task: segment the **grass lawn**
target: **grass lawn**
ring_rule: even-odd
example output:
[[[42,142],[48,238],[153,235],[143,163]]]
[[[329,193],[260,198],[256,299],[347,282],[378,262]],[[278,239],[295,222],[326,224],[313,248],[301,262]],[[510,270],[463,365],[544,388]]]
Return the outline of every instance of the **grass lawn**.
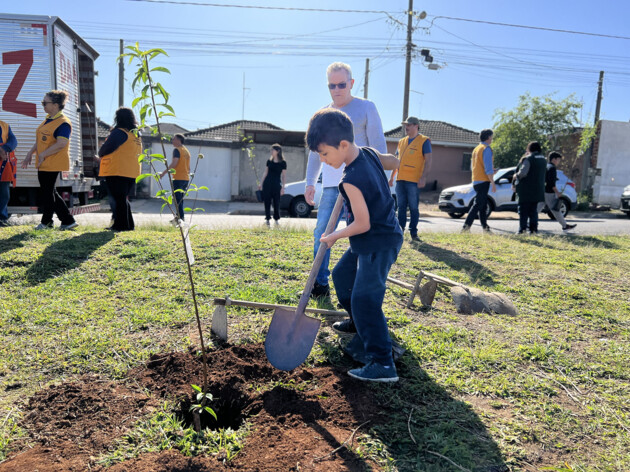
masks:
[[[387,291],[384,309],[394,336],[408,349],[399,366],[400,383],[390,386],[368,386],[391,421],[359,432],[361,453],[375,460],[383,470],[485,470],[479,464],[502,462],[512,470],[603,471],[630,471],[630,237],[534,236],[530,237],[466,234],[423,234],[421,245],[405,243],[391,276],[412,283],[421,268],[478,288],[508,294],[521,313],[516,317],[484,314],[458,315],[447,290],[440,287],[433,308],[405,307],[409,292],[394,285]],[[169,227],[114,234],[87,227],[75,232],[33,231],[25,227],[0,228],[0,394],[0,462],[25,433],[19,426],[24,400],[41,388],[86,373],[97,373],[116,380],[155,353],[187,348],[196,335],[179,233]],[[196,261],[194,272],[204,321],[211,320],[213,296],[294,305],[308,275],[312,258],[312,234],[299,231],[253,229],[192,232],[191,237]],[[262,342],[271,313],[230,307],[231,342]],[[309,364],[348,364],[335,347],[335,337],[326,322],[308,360]],[[341,242],[332,250],[334,263],[348,243]]]

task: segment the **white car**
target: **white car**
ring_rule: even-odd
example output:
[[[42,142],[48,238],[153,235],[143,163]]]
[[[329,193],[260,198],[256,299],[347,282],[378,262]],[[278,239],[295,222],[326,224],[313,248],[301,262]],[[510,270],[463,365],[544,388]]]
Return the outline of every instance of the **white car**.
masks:
[[[488,195],[487,216],[494,211],[517,211],[518,204],[515,193],[512,189],[512,181],[516,167],[500,169],[496,172],[494,178],[497,192],[490,191]],[[472,183],[470,184],[447,188],[441,192],[438,204],[440,210],[448,213],[451,218],[460,218],[468,212],[472,206],[475,193]],[[561,193],[559,211],[565,216],[577,206],[577,195],[574,182],[567,178],[561,170],[557,170],[558,180],[555,184]],[[552,217],[545,205],[541,205],[539,209]]]
[[[628,217],[630,217],[630,185],[629,185],[625,187],[621,197],[621,202],[620,207],[623,212],[625,212]]]
[[[304,196],[306,185],[306,180],[290,183],[285,185],[285,190],[284,194],[280,199],[280,209],[287,210],[291,216],[304,218],[308,217],[313,209],[316,209],[322,193],[321,174],[315,186],[314,206],[309,205],[305,200]],[[391,186],[390,190],[395,200],[395,186]],[[386,174],[388,179],[392,173],[387,170]]]

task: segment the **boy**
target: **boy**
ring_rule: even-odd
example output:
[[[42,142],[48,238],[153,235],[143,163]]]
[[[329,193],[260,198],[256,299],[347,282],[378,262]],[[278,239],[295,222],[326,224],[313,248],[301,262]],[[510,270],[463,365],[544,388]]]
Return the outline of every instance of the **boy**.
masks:
[[[396,169],[399,161],[392,155],[382,155],[370,148],[360,148],[354,142],[353,124],[346,114],[338,110],[330,108],[321,110],[311,118],[306,138],[309,149],[319,153],[321,161],[337,169],[346,164],[339,188],[348,208],[348,226],[322,237],[321,241],[331,247],[338,239],[348,237],[351,244],[333,270],[333,280],[340,303],[349,313],[356,327],[357,336],[349,343],[369,360],[364,367],[350,370],[349,375],[360,380],[382,382],[396,382],[398,378],[392,355],[392,345],[382,307],[386,286],[386,280],[390,267],[395,262],[403,240],[402,231],[394,213],[394,203],[384,171]]]

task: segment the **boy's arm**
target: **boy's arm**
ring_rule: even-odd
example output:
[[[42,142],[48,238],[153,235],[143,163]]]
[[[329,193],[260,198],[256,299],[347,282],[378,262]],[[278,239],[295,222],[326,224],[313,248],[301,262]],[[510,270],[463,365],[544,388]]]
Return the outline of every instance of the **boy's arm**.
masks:
[[[397,170],[399,167],[399,161],[394,155],[390,154],[381,153],[374,148],[370,148],[375,152],[381,162],[382,166],[383,166],[384,170]]]
[[[335,231],[329,235],[320,237],[320,241],[326,243],[330,248],[339,239],[348,237],[367,232],[371,228],[369,211],[363,195],[359,189],[353,185],[344,182],[343,187],[350,201],[354,218],[353,222],[345,228]]]

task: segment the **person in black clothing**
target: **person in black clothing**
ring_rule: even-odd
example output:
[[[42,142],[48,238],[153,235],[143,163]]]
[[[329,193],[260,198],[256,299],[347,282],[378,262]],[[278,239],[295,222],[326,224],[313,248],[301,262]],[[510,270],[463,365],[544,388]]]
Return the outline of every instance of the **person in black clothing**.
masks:
[[[265,210],[265,224],[269,226],[271,217],[270,212],[271,204],[273,200],[274,217],[276,226],[280,218],[279,208],[280,198],[284,193],[286,168],[288,168],[282,154],[282,147],[278,144],[273,144],[271,148],[271,156],[267,163],[262,179],[262,183],[259,187],[263,192],[263,199]]]
[[[544,201],[545,180],[546,172],[546,160],[542,152],[541,144],[537,142],[529,142],[526,153],[521,159],[517,166],[513,182],[513,188],[516,192],[518,196],[518,208],[520,224],[518,233],[523,234],[529,228],[530,233],[534,234],[538,232],[538,203]]]
[[[564,231],[567,231],[576,227],[576,224],[567,224],[561,212],[557,210],[557,205],[558,205],[561,193],[556,186],[557,179],[557,171],[556,167],[562,158],[562,156],[559,152],[553,151],[548,156],[548,163],[546,172],[545,187],[545,203],[550,211],[561,226]]]

